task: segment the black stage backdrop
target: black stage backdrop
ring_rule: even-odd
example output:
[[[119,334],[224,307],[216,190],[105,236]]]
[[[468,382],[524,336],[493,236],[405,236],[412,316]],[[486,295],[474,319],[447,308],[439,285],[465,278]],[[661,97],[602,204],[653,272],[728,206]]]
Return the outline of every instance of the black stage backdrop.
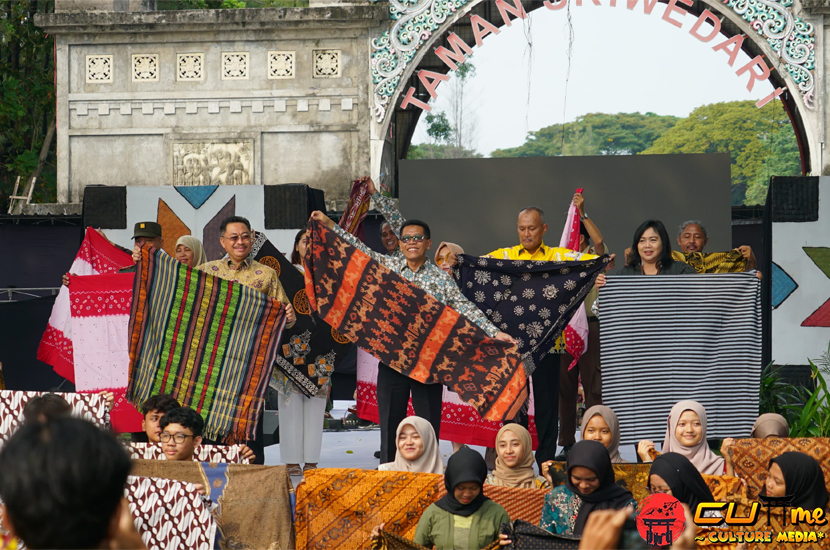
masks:
[[[469,255],[485,254],[495,249],[519,244],[516,227],[518,210],[532,204],[544,210],[549,228],[545,240],[547,245],[557,247],[571,198],[576,188],[585,188],[586,212],[599,228],[613,253],[621,259],[625,248],[631,246],[634,230],[647,218],[657,218],[665,223],[675,249],[678,224],[689,219],[701,219],[709,233],[708,252],[722,251],[732,248],[730,173],[730,154],[697,154],[693,155],[656,155],[425,160],[402,160],[399,165],[399,195],[402,214],[408,218],[418,218],[428,223],[432,228],[433,251],[442,240],[460,244]]]

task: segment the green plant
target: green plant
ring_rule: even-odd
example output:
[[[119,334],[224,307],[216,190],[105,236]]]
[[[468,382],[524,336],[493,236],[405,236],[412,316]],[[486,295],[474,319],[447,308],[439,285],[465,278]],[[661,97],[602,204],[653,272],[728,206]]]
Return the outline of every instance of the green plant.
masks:
[[[782,380],[778,372],[778,368],[774,363],[770,363],[763,370],[761,376],[759,396],[759,414],[770,413],[776,413],[788,418],[788,405],[803,404],[808,399],[804,397],[804,389],[800,387],[791,385]]]
[[[826,383],[822,374],[822,370],[809,360],[812,372],[810,377],[815,381],[816,389],[812,392],[803,389],[807,401],[803,404],[789,404],[784,407],[793,414],[787,419],[790,427],[790,437],[830,437],[830,394]]]

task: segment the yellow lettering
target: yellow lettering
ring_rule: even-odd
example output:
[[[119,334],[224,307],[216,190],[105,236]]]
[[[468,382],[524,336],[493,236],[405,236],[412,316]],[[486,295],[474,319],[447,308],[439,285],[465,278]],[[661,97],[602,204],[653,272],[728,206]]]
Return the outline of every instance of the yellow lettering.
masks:
[[[791,517],[791,523],[796,525],[805,522],[809,524],[813,524],[813,519],[812,515],[811,510],[805,510],[801,507],[790,509]]]
[[[737,507],[736,503],[729,503],[725,520],[727,525],[754,525],[757,521],[760,510],[760,504],[757,502],[753,502],[750,510],[749,517],[743,518],[734,516]]]
[[[817,542],[817,536],[816,532],[809,532],[805,533],[805,542]]]
[[[776,542],[789,542],[788,537],[788,533],[784,532],[779,532],[776,539]]]
[[[726,505],[726,503],[708,502],[699,503],[693,520],[695,524],[700,526],[713,525],[718,525],[723,519],[719,517],[708,518],[702,517],[707,510],[712,510],[721,511]],[[753,503],[754,505],[758,503]]]
[[[824,509],[820,508],[816,508],[813,512],[813,521],[815,525],[824,525],[827,523],[827,519],[824,515]]]
[[[772,531],[768,531],[763,533],[763,539],[757,538],[756,536],[756,542],[765,542],[769,543],[772,542]]]
[[[795,542],[803,542],[804,540],[804,533],[800,531],[796,531],[798,532],[795,532]]]

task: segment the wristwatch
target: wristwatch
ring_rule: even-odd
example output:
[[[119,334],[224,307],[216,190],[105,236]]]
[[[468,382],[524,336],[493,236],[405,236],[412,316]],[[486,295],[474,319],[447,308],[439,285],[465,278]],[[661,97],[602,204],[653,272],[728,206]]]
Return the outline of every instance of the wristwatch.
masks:
[[[589,218],[588,214],[586,212],[584,215],[579,218],[582,220],[584,220]]]

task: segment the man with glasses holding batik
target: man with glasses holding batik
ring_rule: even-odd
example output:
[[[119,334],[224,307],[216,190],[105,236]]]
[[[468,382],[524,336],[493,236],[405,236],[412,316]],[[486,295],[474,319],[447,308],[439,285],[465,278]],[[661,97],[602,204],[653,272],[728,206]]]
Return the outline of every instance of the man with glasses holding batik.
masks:
[[[393,228],[399,227],[400,235],[399,247],[402,254],[392,256],[378,253],[338,226],[320,211],[312,212],[312,218],[323,223],[345,240],[375,260],[433,296],[440,302],[452,308],[481,328],[490,336],[502,341],[515,342],[510,336],[498,330],[477,307],[462,294],[454,281],[442,270],[427,260],[427,252],[432,244],[429,226],[423,221],[413,219],[405,221],[390,198],[377,194],[374,184],[369,179],[369,189],[376,206]],[[381,444],[380,463],[386,463],[394,460],[397,447],[395,439],[398,425],[406,416],[408,402],[411,395],[415,414],[429,421],[433,427],[437,439],[439,436],[443,390],[442,383],[426,384],[416,381],[381,363],[378,368],[377,389],[378,408],[381,432]]]

